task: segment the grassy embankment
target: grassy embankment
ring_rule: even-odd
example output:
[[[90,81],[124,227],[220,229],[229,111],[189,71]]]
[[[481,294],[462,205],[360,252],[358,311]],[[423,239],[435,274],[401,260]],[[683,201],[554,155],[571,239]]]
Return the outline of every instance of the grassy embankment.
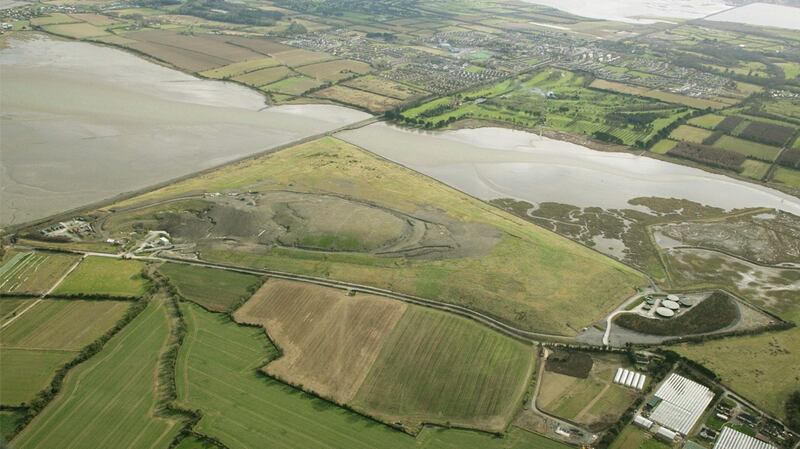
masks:
[[[312,251],[289,247],[270,247],[257,250],[209,245],[199,247],[202,258],[208,260],[313,275],[366,284],[467,306],[493,315],[523,328],[562,334],[573,334],[588,323],[597,320],[645,281],[642,276],[617,262],[411,171],[375,157],[336,139],[325,138],[273,154],[231,165],[154,191],[113,206],[119,207],[196,192],[254,191],[261,192],[284,190],[342,196],[413,215],[433,208],[457,223],[491,227],[500,233],[500,240],[487,253],[434,259],[382,256],[360,253]]]

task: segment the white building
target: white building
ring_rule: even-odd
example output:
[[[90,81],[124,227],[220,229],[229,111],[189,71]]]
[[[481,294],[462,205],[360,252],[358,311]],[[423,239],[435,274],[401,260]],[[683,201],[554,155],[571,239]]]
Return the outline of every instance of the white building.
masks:
[[[749,436],[745,434],[726,426],[722,430],[720,435],[715,444],[713,449],[775,449],[775,447],[770,444]]]
[[[690,431],[714,397],[713,393],[706,387],[677,374],[673,373],[664,382],[654,395],[662,400],[651,413],[650,418],[655,422],[663,426],[685,435]]]
[[[647,430],[648,430],[653,426],[653,422],[650,420],[638,414],[634,417],[633,423],[643,428]]]
[[[638,390],[642,390],[644,386],[646,375],[644,374],[632,371],[622,368],[618,368],[613,381],[614,383]]]

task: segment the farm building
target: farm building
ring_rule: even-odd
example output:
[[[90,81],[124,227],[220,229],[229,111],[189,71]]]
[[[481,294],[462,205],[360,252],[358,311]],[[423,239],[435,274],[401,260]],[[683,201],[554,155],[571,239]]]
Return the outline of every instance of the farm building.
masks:
[[[675,439],[677,437],[677,433],[665,427],[660,427],[655,433],[656,437],[661,440],[671,444]]]
[[[646,375],[625,369],[621,367],[617,369],[613,382],[624,386],[638,390],[642,390],[646,379]]]
[[[745,434],[726,426],[722,429],[721,433],[714,446],[714,449],[776,449],[773,445],[749,436]]]
[[[644,417],[638,414],[634,417],[633,423],[636,425],[647,430],[648,430],[653,426],[653,422],[651,420]]]
[[[669,318],[675,315],[674,311],[668,308],[664,307],[659,307],[656,309],[656,313],[660,316],[665,318]]]
[[[713,393],[707,387],[677,374],[673,373],[664,382],[656,392],[655,396],[662,399],[650,415],[650,419],[663,426],[685,435],[690,431],[714,397]]]
[[[679,302],[680,300],[679,296],[674,294],[671,294],[667,296],[666,300],[672,301],[675,302]]]

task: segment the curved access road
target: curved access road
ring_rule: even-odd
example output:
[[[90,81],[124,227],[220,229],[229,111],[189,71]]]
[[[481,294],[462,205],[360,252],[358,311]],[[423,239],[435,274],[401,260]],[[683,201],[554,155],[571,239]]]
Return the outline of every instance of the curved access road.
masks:
[[[270,277],[297,281],[369,294],[373,294],[413,304],[450,312],[481,323],[512,337],[530,343],[553,342],[580,345],[573,337],[529,331],[517,328],[489,315],[461,306],[428,299],[380,288],[359,284],[305,275],[295,274],[272,270],[249,268],[186,258],[155,256],[140,256],[129,254],[112,254],[106,253],[73,251],[88,256],[92,256],[178,263]]]

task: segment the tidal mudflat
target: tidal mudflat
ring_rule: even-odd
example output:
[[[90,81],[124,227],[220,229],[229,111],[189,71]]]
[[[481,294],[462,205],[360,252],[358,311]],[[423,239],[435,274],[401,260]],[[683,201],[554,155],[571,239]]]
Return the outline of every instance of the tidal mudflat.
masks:
[[[776,190],[697,169],[630,153],[603,152],[567,142],[554,140],[526,132],[491,127],[440,132],[424,132],[402,129],[379,123],[340,133],[336,136],[386,158],[416,170],[481,199],[514,198],[537,204],[543,202],[557,202],[581,207],[630,208],[629,200],[639,197],[659,197],[685,199],[720,208],[771,207],[800,215],[800,200]]]
[[[331,130],[369,117],[367,113],[331,105],[292,105],[267,108],[263,96],[253,90],[231,83],[204,80],[155,64],[123,51],[87,43],[63,41],[33,34],[26,39],[12,39],[0,53],[0,74],[3,84],[0,94],[0,131],[2,135],[0,184],[3,206],[0,210],[0,226],[24,222],[182,176],[307,136]]]

